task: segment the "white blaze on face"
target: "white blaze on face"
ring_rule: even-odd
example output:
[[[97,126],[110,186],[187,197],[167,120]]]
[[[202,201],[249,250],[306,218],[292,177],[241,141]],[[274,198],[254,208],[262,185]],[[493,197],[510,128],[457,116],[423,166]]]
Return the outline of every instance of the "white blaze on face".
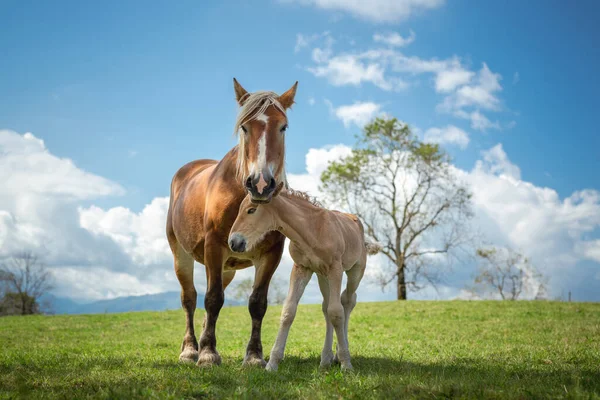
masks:
[[[253,166],[253,173],[259,173],[259,180],[257,184],[257,189],[258,193],[262,194],[264,188],[268,185],[266,181],[263,176],[263,171],[267,164],[267,125],[269,117],[265,114],[261,114],[255,119],[264,123],[264,130],[259,139],[258,146],[258,156],[256,162]]]

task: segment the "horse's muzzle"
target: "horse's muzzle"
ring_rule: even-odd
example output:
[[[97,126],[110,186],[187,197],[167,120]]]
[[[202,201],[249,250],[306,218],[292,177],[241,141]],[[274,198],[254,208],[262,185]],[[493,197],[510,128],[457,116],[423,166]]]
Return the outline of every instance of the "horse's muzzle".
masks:
[[[230,236],[229,241],[229,246],[232,251],[240,253],[245,252],[247,243],[246,240],[241,234],[237,233],[234,233]]]
[[[265,169],[257,174],[253,174],[248,177],[245,182],[245,188],[251,196],[253,202],[258,203],[269,203],[275,190],[277,185],[276,181],[268,169]]]

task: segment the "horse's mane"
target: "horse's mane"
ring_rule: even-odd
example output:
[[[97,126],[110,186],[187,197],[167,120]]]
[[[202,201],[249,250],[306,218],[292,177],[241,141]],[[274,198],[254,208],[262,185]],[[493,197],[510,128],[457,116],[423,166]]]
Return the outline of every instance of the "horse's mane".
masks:
[[[260,115],[264,113],[269,106],[273,105],[285,115],[285,110],[278,100],[278,96],[275,92],[269,91],[258,91],[253,93],[246,95],[239,100],[244,102],[239,112],[235,123],[234,134],[238,136],[238,148],[237,171],[238,177],[242,182],[247,172],[247,168],[245,156],[245,135],[240,134],[241,125],[255,119]]]
[[[318,208],[324,208],[322,204],[318,201],[316,197],[312,196],[311,196],[306,192],[289,188],[283,193],[284,193],[290,197],[296,198],[307,202]]]

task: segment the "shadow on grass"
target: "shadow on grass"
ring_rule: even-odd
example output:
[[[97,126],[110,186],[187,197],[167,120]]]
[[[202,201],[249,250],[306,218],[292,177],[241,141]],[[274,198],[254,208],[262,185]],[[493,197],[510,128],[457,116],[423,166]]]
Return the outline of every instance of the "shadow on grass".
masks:
[[[231,396],[280,398],[311,397],[311,393],[319,393],[319,397],[338,397],[355,398],[401,396],[413,397],[496,397],[500,393],[513,397],[554,397],[572,394],[587,397],[600,396],[600,371],[571,364],[550,367],[538,365],[505,365],[499,362],[460,358],[445,362],[427,364],[388,358],[359,356],[353,357],[354,372],[341,373],[339,364],[323,371],[318,368],[320,359],[317,355],[306,357],[288,356],[282,361],[278,372],[270,373],[257,367],[242,368],[241,358],[225,357],[220,367],[200,368],[192,364],[180,364],[176,358],[155,360],[139,359],[129,356],[88,355],[82,358],[71,355],[61,355],[52,359],[35,360],[31,359],[0,363],[0,374],[9,378],[0,380],[0,392],[18,393],[25,397],[34,397],[41,390],[53,397],[67,397],[138,398],[151,397],[198,398]]]
[[[364,386],[364,380],[382,383],[390,393],[414,394],[420,392],[425,395],[453,397],[460,394],[484,396],[491,390],[536,397],[546,394],[569,394],[570,389],[576,392],[594,393],[596,397],[600,397],[600,368],[580,367],[574,364],[566,364],[545,369],[539,365],[523,364],[518,367],[493,361],[485,362],[476,359],[458,358],[448,362],[427,364],[380,357],[355,356],[351,359],[355,370],[348,374],[349,379],[343,379],[349,386]],[[291,356],[284,359],[280,364],[279,373],[285,376],[290,384],[299,384],[313,373],[347,375],[341,373],[339,365],[335,364],[325,370],[318,370],[320,357],[299,358]]]

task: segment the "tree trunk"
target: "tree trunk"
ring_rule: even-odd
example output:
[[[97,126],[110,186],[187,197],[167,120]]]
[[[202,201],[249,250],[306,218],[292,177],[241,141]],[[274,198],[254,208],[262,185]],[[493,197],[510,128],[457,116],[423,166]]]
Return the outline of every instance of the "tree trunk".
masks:
[[[405,264],[403,263],[398,267],[397,276],[397,299],[400,300],[407,300],[406,282],[405,277]]]

